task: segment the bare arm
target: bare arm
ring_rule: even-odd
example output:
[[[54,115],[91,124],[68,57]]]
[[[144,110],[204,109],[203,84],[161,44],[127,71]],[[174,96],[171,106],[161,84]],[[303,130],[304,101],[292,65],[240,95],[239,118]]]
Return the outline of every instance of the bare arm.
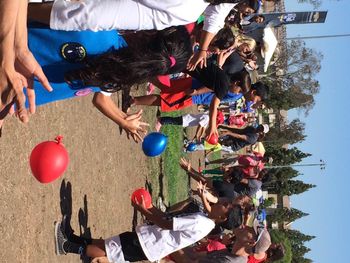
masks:
[[[19,8],[20,0],[2,0],[0,3],[0,99],[0,112],[5,109],[5,107],[11,103],[17,94],[21,95],[20,99],[24,99],[24,95],[22,91],[23,85],[25,81],[24,77],[16,71],[14,66],[15,60],[14,44],[15,32],[16,25]],[[27,121],[27,117],[25,115],[23,121]],[[1,116],[2,120],[5,116]],[[6,115],[7,113],[0,115]]]
[[[229,136],[239,139],[246,141],[248,140],[248,137],[245,135],[240,134],[228,131],[225,131],[221,133],[221,136],[227,136],[225,135]]]
[[[217,130],[216,125],[217,109],[220,103],[220,99],[218,98],[214,95],[211,102],[209,110],[209,121],[208,134],[208,138],[213,135],[216,134],[216,135],[218,134]]]
[[[210,42],[211,42],[215,35],[214,33],[211,33],[207,31],[203,30],[201,34],[200,44],[199,48],[200,48],[198,52],[194,54],[194,55],[190,60],[187,66],[187,69],[191,71],[193,71],[199,63],[200,68],[204,67],[202,66],[206,67],[207,50],[208,50]]]
[[[133,206],[143,215],[150,221],[157,225],[158,226],[163,229],[169,229],[169,230],[173,229],[173,220],[169,220],[165,219],[164,218],[163,216],[159,216],[158,212],[154,213],[156,209],[156,208],[152,206],[151,208],[147,209],[144,204],[142,204],[132,203]]]
[[[94,94],[93,102],[94,106],[102,113],[117,124],[122,128],[131,134],[136,142],[141,141],[144,134],[147,132],[142,126],[150,126],[146,123],[141,121],[142,114],[142,110],[135,114],[129,116],[121,110],[119,109],[110,96],[107,96],[99,92]]]

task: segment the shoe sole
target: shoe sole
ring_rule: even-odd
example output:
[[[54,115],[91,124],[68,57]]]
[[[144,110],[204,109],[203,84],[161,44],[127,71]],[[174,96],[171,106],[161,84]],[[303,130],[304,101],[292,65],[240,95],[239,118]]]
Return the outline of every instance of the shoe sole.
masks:
[[[60,254],[58,244],[58,239],[57,235],[59,228],[61,224],[59,222],[55,221],[54,224],[54,235],[55,249],[55,253],[58,257],[59,256],[63,254]]]

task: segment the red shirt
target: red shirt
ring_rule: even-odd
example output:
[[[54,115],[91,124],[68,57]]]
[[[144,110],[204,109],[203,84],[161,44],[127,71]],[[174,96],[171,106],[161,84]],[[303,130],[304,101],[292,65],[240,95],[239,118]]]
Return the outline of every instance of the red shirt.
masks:
[[[250,255],[249,254],[248,259],[247,263],[260,263],[265,261],[267,257],[266,253],[265,256],[263,259],[256,259],[254,256]]]
[[[257,167],[259,172],[260,171],[263,169],[264,169],[264,164],[262,161],[263,157],[262,155],[258,153],[254,153],[254,155],[243,155],[238,158],[238,163],[243,167],[242,169],[243,173],[249,177],[255,177],[257,173],[257,169],[256,169]]]

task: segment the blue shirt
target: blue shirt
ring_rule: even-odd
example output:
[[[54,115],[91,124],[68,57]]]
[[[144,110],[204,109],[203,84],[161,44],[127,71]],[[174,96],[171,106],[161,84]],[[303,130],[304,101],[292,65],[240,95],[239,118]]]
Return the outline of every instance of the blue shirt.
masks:
[[[213,97],[216,94],[213,92],[208,92],[210,93],[199,94],[201,95],[196,95],[192,96],[192,100],[193,104],[201,104],[210,105],[211,102]],[[234,93],[228,92],[221,101],[222,103],[225,102],[233,102],[238,100],[244,96],[240,93]]]
[[[63,58],[61,50],[63,45],[67,43],[78,43],[83,46],[86,51],[87,56],[99,54],[126,46],[126,42],[115,30],[111,31],[102,31],[98,32],[86,31],[75,32],[71,31],[60,31],[52,30],[47,27],[35,24],[30,24],[28,30],[28,44],[29,48],[41,66],[53,89],[51,92],[46,91],[38,80],[34,80],[34,87],[36,95],[36,105],[40,105],[59,100],[63,100],[77,96],[83,96],[93,92],[101,91],[99,87],[87,87],[82,84],[76,83],[72,86],[65,82],[64,77],[65,72],[82,67],[82,63],[73,63],[68,61]]]

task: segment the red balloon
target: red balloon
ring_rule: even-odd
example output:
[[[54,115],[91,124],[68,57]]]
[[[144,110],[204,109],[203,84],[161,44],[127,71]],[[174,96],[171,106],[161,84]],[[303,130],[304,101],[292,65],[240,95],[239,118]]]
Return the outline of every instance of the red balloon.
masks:
[[[207,140],[208,143],[214,145],[216,145],[218,142],[218,135],[214,134],[212,134]]]
[[[69,162],[68,154],[64,146],[61,144],[62,136],[57,136],[55,141],[46,141],[39,144],[32,150],[30,157],[30,165],[32,172],[34,176],[39,182],[44,183],[49,183],[53,181],[63,174],[67,167]]]
[[[131,198],[132,202],[136,202],[136,201],[140,204],[142,204],[142,195],[144,200],[146,208],[150,208],[152,205],[152,198],[149,192],[143,188],[141,188],[136,190],[132,193]]]

